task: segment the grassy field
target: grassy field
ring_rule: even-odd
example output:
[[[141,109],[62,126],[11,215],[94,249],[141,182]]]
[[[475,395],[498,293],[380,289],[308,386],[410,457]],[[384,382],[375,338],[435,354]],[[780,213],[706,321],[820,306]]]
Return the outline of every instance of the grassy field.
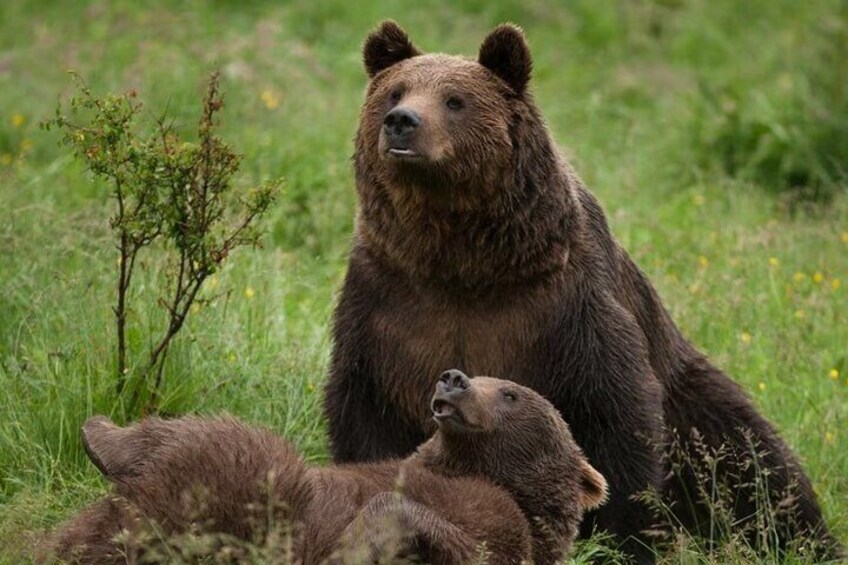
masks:
[[[848,55],[848,7],[838,0],[723,2],[700,0],[633,0],[621,3],[464,0],[452,3],[379,1],[205,2],[68,2],[4,0],[0,9],[0,561],[17,562],[31,546],[33,538],[106,490],[82,451],[78,432],[81,422],[95,412],[125,417],[114,391],[113,291],[117,256],[106,221],[112,205],[106,192],[39,124],[73,88],[67,69],[79,71],[97,92],[137,90],[150,109],[168,110],[190,129],[194,126],[207,73],[220,67],[227,98],[222,134],[245,158],[241,183],[285,176],[283,196],[265,219],[264,248],[237,253],[209,284],[226,296],[194,312],[168,360],[162,409],[170,413],[229,413],[273,428],[294,441],[312,462],[328,459],[319,401],[329,353],[328,326],[344,267],[356,204],[349,157],[365,82],[358,49],[367,31],[382,18],[398,19],[421,49],[473,54],[490,26],[511,20],[525,27],[535,56],[534,92],[555,137],[605,206],[614,233],[653,281],[686,334],[741,383],[800,455],[820,497],[831,528],[848,543],[848,192],[839,176],[848,162],[848,94],[839,67]],[[138,306],[130,313],[137,329],[130,339],[142,353],[163,314],[152,299],[159,263],[144,262]],[[666,556],[670,563],[711,559],[697,552],[682,551]]]

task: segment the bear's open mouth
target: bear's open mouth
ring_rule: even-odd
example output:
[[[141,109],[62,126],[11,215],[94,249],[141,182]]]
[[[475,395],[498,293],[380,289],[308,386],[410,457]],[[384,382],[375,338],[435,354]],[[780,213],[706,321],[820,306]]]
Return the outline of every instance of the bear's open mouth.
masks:
[[[453,418],[457,418],[461,421],[463,420],[461,411],[456,406],[445,400],[441,399],[434,399],[431,406],[434,418],[439,421]]]
[[[447,400],[437,397],[432,400],[431,407],[433,418],[444,432],[455,434],[464,434],[481,431],[482,427],[478,424],[468,420],[465,416],[460,407]]]

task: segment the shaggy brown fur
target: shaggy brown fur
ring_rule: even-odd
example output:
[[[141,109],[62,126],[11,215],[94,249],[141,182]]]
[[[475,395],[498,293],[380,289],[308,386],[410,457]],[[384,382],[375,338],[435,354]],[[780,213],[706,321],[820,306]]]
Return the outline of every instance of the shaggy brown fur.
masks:
[[[83,428],[85,444],[93,462],[114,485],[114,493],[76,516],[45,544],[44,554],[82,563],[120,563],[150,558],[152,524],[167,536],[191,529],[216,533],[242,540],[262,540],[275,525],[290,524],[294,562],[307,563],[392,560],[413,556],[431,563],[465,563],[486,551],[489,563],[552,562],[563,555],[576,535],[584,510],[598,506],[606,497],[605,479],[588,464],[556,409],[536,393],[513,383],[485,377],[470,379],[456,370],[442,376],[431,404],[438,427],[434,436],[405,460],[315,468],[304,465],[287,441],[229,418],[207,419],[189,417],[169,421],[152,418],[122,429],[103,417],[91,418]],[[126,529],[121,542],[114,536]]]
[[[757,511],[752,487],[754,466],[740,463],[749,451],[746,430],[764,453],[757,465],[768,473],[768,495],[773,505],[789,491],[796,501],[778,517],[779,546],[805,537],[835,551],[810,484],[793,454],[740,388],[686,341],[665,310],[651,284],[610,234],[601,206],[559,154],[527,89],[532,61],[521,30],[512,26],[500,26],[484,40],[477,60],[419,52],[396,24],[387,21],[367,38],[364,49],[369,82],[356,140],[355,169],[360,204],[347,275],[335,317],[333,356],[325,403],[336,461],[364,461],[409,454],[433,429],[427,408],[430,374],[451,366],[519,381],[550,399],[568,421],[590,460],[611,482],[611,501],[582,527],[585,534],[597,526],[632,541],[625,549],[648,561],[650,555],[635,538],[653,522],[649,510],[632,496],[648,488],[666,491],[681,523],[696,531],[712,518],[689,467],[667,482],[668,465],[663,455],[682,452],[701,459],[690,440],[696,429],[710,452],[725,443],[737,456],[726,458],[718,474],[738,495],[737,512],[741,528]]]

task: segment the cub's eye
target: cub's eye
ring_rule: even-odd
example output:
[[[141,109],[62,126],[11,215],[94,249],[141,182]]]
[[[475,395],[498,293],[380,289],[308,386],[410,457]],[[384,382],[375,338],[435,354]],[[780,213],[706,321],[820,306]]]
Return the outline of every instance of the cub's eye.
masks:
[[[511,402],[515,402],[518,398],[516,393],[512,391],[506,390],[508,391],[503,391],[503,396],[507,401]]]
[[[400,100],[402,96],[402,90],[398,88],[392,91],[389,98],[392,104],[397,104]]]
[[[459,98],[455,96],[451,96],[453,97],[448,98],[446,102],[446,106],[452,110],[461,110],[464,106],[464,102]]]

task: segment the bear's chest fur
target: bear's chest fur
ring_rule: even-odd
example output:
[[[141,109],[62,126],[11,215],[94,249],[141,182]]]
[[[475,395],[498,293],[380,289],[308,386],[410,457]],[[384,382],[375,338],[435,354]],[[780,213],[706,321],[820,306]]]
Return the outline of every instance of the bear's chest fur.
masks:
[[[457,368],[474,374],[493,375],[527,382],[528,368],[537,356],[538,345],[551,330],[561,312],[561,298],[559,285],[547,285],[477,300],[457,299],[437,290],[396,284],[384,297],[371,316],[369,329],[377,343],[377,349],[388,353],[376,358],[375,375],[380,387],[387,393],[393,406],[410,408],[407,418],[429,429],[432,425],[427,395],[437,375],[447,368]]]

